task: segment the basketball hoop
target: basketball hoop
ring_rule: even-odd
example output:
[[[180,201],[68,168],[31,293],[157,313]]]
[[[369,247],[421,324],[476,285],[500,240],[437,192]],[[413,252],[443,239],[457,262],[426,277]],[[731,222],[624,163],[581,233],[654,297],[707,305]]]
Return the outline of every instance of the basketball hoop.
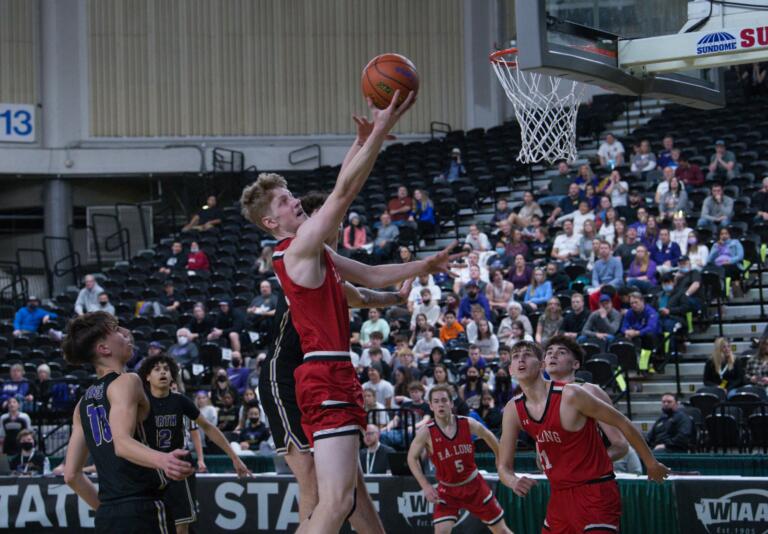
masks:
[[[576,122],[583,86],[578,82],[531,71],[525,72],[518,68],[517,62],[518,48],[511,48],[490,53],[490,61],[499,80],[513,106],[516,117],[521,129],[522,144],[517,160],[523,163],[535,163],[545,160],[550,164],[561,159],[571,162],[577,160],[576,133]]]

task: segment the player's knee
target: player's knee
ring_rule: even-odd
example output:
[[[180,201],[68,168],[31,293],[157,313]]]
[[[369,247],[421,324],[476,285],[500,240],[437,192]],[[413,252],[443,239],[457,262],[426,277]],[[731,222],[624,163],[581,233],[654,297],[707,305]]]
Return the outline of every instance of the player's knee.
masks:
[[[324,503],[334,516],[346,518],[353,512],[355,505],[355,493],[354,488],[334,488],[332,491],[326,492],[320,498],[322,505]]]

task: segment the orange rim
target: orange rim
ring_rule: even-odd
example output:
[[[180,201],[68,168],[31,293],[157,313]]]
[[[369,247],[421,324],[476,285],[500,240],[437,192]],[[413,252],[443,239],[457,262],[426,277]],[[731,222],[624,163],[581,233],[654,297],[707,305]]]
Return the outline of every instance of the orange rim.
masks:
[[[517,64],[516,59],[507,59],[507,56],[512,56],[516,58],[518,52],[518,48],[510,48],[502,50],[496,51],[490,54],[489,58],[491,62],[503,65],[512,68],[516,68]]]

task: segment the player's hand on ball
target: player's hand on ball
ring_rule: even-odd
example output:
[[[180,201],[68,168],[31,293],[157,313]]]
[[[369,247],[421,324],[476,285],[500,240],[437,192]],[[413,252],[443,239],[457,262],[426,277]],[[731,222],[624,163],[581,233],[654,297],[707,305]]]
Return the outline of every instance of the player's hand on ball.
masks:
[[[373,130],[374,124],[364,117],[353,115],[353,119],[357,126],[356,144],[363,146]],[[388,133],[385,138],[387,140],[396,140],[396,136]]]
[[[669,476],[670,470],[667,466],[655,460],[651,465],[647,466],[647,473],[648,479],[656,482],[661,483]]]
[[[431,503],[435,504],[439,502],[439,496],[437,490],[431,485],[423,490],[426,498]]]
[[[237,474],[238,478],[244,478],[253,476],[252,472],[250,471],[240,458],[234,458],[233,461],[233,465]]]
[[[195,472],[195,468],[185,459],[190,455],[188,451],[180,449],[177,449],[163,455],[162,467],[161,468],[168,477],[173,480],[182,480]]]
[[[373,128],[384,132],[388,134],[397,122],[413,104],[416,99],[416,93],[410,92],[405,100],[400,106],[396,106],[399,99],[400,90],[396,90],[388,107],[382,110],[377,108],[370,97],[366,100],[371,111],[373,118]]]
[[[512,489],[515,494],[521,497],[525,497],[533,486],[537,485],[537,481],[526,477],[518,477],[511,489]]]

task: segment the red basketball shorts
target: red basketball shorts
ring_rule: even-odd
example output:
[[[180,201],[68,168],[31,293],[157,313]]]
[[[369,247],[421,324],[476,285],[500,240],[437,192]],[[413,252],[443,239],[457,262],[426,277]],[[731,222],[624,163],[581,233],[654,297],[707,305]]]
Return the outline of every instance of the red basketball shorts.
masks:
[[[297,402],[302,415],[302,427],[313,448],[315,440],[346,435],[361,435],[364,431],[367,417],[363,407],[362,387],[359,382],[354,368],[349,359],[313,359],[302,364],[294,371]]]
[[[618,486],[616,480],[609,480],[604,482],[589,484],[567,489],[553,490],[549,501],[542,534],[580,534],[584,533],[599,534],[614,534],[619,533],[621,513],[621,502]]]
[[[441,502],[435,504],[433,516],[433,525],[446,521],[457,521],[459,517],[459,510],[464,509],[481,520],[487,525],[494,525],[503,519],[503,510],[494,496],[493,492],[479,473],[476,478],[470,482],[461,486],[450,487],[439,484],[437,490]]]

